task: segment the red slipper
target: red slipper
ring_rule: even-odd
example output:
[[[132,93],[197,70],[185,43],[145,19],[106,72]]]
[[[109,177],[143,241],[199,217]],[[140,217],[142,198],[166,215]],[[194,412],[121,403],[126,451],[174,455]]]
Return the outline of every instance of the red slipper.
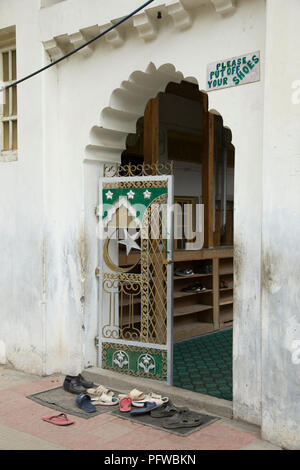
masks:
[[[129,412],[131,409],[131,403],[132,401],[130,397],[125,397],[120,400],[120,411],[123,412]]]
[[[68,419],[67,415],[63,413],[59,414],[61,415],[51,416],[44,416],[42,419],[47,422],[60,426],[65,426],[70,425],[74,423],[74,421]]]

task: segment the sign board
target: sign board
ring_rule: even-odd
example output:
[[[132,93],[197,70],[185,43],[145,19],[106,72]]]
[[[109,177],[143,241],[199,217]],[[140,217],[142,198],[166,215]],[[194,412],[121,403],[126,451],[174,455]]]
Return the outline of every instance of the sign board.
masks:
[[[245,84],[260,81],[260,52],[258,51],[224,60],[220,60],[216,62],[209,64],[207,68],[207,91],[212,91]]]

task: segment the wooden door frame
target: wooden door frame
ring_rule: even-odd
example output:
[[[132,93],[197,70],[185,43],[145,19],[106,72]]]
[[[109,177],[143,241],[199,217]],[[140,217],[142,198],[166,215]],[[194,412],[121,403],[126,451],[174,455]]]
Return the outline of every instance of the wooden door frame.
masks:
[[[202,164],[202,202],[204,205],[204,248],[214,247],[214,228],[213,224],[214,198],[214,130],[215,116],[208,111],[208,95],[200,91],[198,86],[189,82],[183,81],[179,84],[170,82],[166,88],[165,92],[190,99],[201,103],[203,114],[203,119],[202,126],[204,139],[201,150]],[[148,164],[153,164],[158,163],[159,159],[159,94],[154,98],[149,100],[146,106],[144,116],[144,162]]]

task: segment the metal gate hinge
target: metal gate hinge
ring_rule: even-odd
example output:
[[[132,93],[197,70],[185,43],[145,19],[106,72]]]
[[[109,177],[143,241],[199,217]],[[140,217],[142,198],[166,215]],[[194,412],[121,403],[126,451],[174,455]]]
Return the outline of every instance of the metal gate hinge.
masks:
[[[97,278],[98,277],[100,276],[100,270],[98,266],[95,270],[95,274]]]
[[[96,217],[99,217],[99,206],[95,206],[94,211]]]
[[[95,337],[94,341],[95,343],[96,348],[99,344],[99,337],[97,337],[99,336]]]

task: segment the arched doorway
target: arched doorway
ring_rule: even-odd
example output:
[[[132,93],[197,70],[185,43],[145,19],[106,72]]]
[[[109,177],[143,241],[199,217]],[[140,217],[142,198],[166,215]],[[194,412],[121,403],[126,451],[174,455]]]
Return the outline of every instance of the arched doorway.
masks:
[[[233,232],[234,186],[234,150],[231,131],[224,126],[222,117],[216,112],[208,112],[207,94],[200,92],[197,85],[183,81],[179,84],[169,82],[164,93],[160,93],[154,98],[148,101],[144,115],[137,122],[136,133],[127,135],[126,149],[122,155],[122,164],[161,163],[174,160],[174,183],[175,206],[179,207],[180,219],[184,219],[184,211],[180,209],[189,205],[204,204],[204,246],[198,247],[179,233],[184,220],[178,221],[176,233],[180,238],[174,240],[174,263],[173,314],[174,366],[173,385],[232,401],[232,338],[233,316]]]
[[[122,118],[127,117],[132,119],[130,126],[135,123],[135,132],[118,131],[114,129],[94,129],[92,134],[104,142],[110,152],[112,148],[107,144],[110,138],[124,148],[121,159],[123,164],[158,163],[175,160],[175,194],[178,203],[184,205],[187,199],[193,204],[204,204],[204,246],[188,250],[190,239],[179,240],[174,255],[174,330],[173,341],[177,344],[222,333],[233,325],[233,182],[234,150],[231,141],[231,131],[223,126],[223,121],[220,115],[208,111],[208,97],[193,83],[181,79],[179,83],[170,81],[156,97],[146,101],[146,110],[133,120],[134,113],[122,110]],[[192,349],[188,347],[189,353],[185,357],[183,363],[191,362]],[[230,391],[227,386],[226,392],[218,397],[230,399]],[[193,291],[197,283],[206,289],[199,291]],[[180,382],[181,386],[191,389],[189,383]],[[113,119],[115,113],[110,110],[106,115]],[[193,274],[184,275],[184,270],[191,269]],[[89,151],[99,151],[95,146],[89,146]],[[229,359],[227,366],[232,367]],[[181,270],[183,274],[175,273]],[[115,160],[120,161],[119,155]],[[117,114],[120,118],[120,109]]]

